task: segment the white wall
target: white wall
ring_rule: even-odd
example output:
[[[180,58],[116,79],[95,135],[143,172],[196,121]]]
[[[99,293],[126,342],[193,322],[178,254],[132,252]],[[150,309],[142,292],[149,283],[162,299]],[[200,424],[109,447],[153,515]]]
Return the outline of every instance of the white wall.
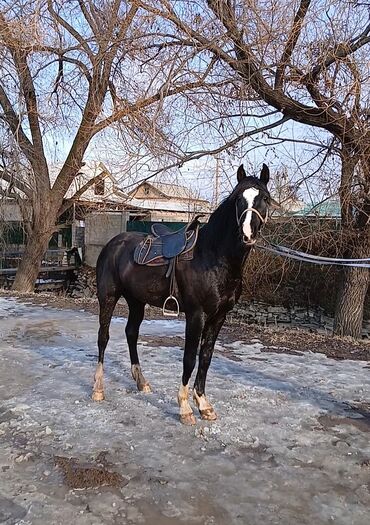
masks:
[[[103,212],[101,213],[92,213],[85,218],[85,262],[87,265],[95,267],[97,259],[102,249],[109,240],[120,233],[126,231],[126,225],[128,218],[128,212]]]

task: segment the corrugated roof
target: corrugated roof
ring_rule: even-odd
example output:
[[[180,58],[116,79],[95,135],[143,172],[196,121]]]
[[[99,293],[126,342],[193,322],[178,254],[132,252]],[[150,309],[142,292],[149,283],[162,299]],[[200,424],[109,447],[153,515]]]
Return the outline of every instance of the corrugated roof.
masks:
[[[142,209],[149,210],[157,210],[179,212],[184,212],[188,213],[197,212],[210,213],[211,209],[209,204],[205,201],[201,202],[183,201],[170,200],[166,201],[151,199],[140,199],[132,198],[127,200],[125,204]]]
[[[180,199],[195,200],[205,200],[198,197],[193,193],[191,189],[185,186],[180,185],[176,184],[165,183],[161,183],[149,181],[145,181],[137,186],[135,189],[130,192],[130,194],[134,194],[141,186],[146,185],[152,186],[153,188],[162,193],[165,197],[170,198]]]
[[[302,209],[292,214],[294,216],[301,216],[299,217],[309,216],[335,218],[341,218],[341,210],[340,203],[338,199],[329,199],[314,205],[307,205]]]

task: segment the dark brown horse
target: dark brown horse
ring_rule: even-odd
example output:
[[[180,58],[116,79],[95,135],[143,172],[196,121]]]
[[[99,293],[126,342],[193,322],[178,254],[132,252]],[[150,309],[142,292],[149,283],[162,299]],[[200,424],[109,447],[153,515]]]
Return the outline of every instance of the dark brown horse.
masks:
[[[199,363],[193,391],[194,400],[203,419],[214,420],[217,416],[205,395],[206,376],[211,360],[216,340],[226,316],[240,297],[244,264],[262,225],[266,221],[271,200],[267,187],[270,169],[264,164],[259,178],[247,177],[243,167],[239,167],[237,174],[238,183],[234,190],[211,215],[207,224],[201,228],[192,260],[178,261],[176,269],[177,296],[181,310],[186,315],[185,344],[182,381],[178,395],[181,423],[196,424],[193,412],[188,400],[190,378],[196,363],[197,350],[200,344]],[[104,399],[103,376],[104,353],[109,339],[109,328],[114,307],[121,296],[126,299],[129,309],[126,333],[130,354],[132,375],[140,391],[151,392],[150,386],[142,374],[137,351],[139,328],[144,316],[145,304],[162,307],[169,294],[169,279],[165,276],[167,268],[163,266],[155,267],[142,266],[134,263],[134,249],[143,238],[143,233],[130,232],[117,235],[103,248],[97,263],[97,290],[100,307],[100,326],[98,338],[99,355],[92,398],[97,401]]]

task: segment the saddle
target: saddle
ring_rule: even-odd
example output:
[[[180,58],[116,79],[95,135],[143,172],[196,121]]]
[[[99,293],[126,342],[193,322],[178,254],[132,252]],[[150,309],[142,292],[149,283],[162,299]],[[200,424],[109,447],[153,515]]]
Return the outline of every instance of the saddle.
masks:
[[[179,230],[174,232],[166,225],[159,223],[153,224],[151,230],[152,234],[144,238],[136,247],[134,253],[134,262],[140,265],[155,266],[160,266],[169,265],[165,276],[170,279],[170,293],[163,306],[163,315],[178,316],[179,312],[179,303],[174,295],[175,287],[175,279],[176,261],[191,260],[193,257],[194,248],[197,241],[200,224],[198,215],[194,220]],[[174,301],[177,313],[167,310],[166,307],[170,301]]]

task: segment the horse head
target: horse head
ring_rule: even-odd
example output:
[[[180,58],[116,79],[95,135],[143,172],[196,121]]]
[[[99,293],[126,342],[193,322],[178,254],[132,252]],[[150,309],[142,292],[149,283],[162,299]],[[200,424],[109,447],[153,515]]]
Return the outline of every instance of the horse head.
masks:
[[[247,177],[243,165],[238,168],[237,175],[238,184],[234,190],[235,198],[236,219],[238,224],[243,241],[247,245],[251,245],[255,244],[258,235],[263,225],[267,222],[269,207],[273,204],[277,204],[271,197],[267,187],[270,175],[268,166],[264,163],[259,178],[253,177]]]

